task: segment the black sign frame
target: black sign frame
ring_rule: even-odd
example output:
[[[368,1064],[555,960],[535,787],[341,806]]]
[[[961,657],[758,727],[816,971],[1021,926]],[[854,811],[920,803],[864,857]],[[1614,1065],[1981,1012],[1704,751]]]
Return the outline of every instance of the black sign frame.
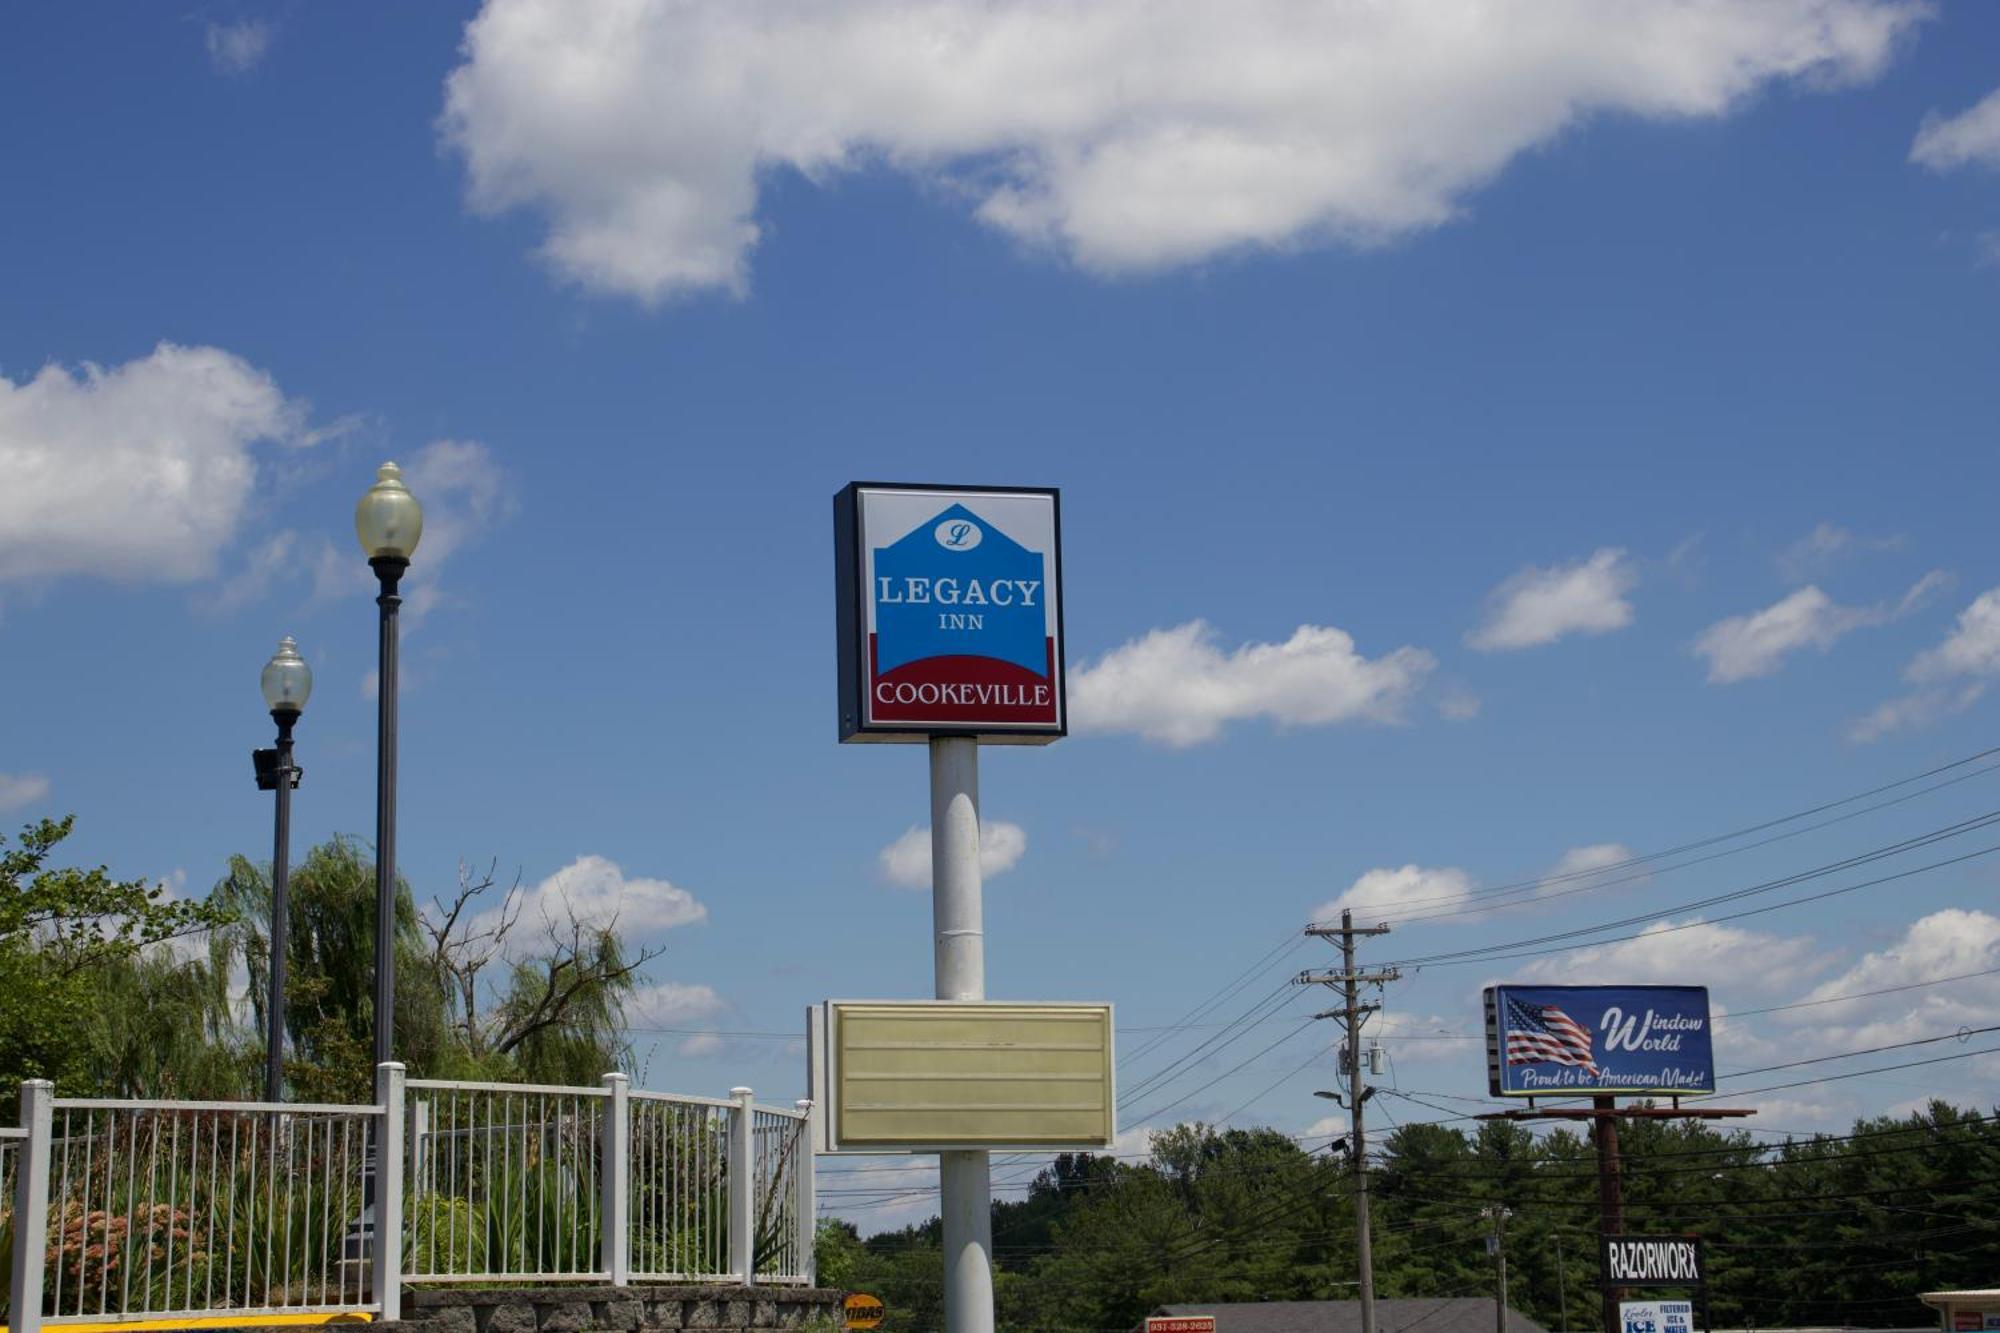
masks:
[[[1067,694],[1067,604],[1064,570],[1061,488],[1057,487],[853,481],[834,494],[835,593],[837,653],[838,737],[841,742],[924,743],[935,737],[968,737],[988,745],[1040,746],[1069,735],[1069,706]],[[861,535],[860,492],[893,491],[1047,496],[1053,508],[1054,526],[1051,576],[1056,596],[1057,653],[1055,662],[1056,724],[996,727],[942,723],[874,723],[866,721],[866,682],[862,668],[866,618]]]
[[[1601,1286],[1608,1289],[1643,1288],[1706,1288],[1706,1258],[1700,1236],[1681,1234],[1634,1234],[1602,1237],[1600,1251]],[[1630,1277],[1615,1277],[1612,1273],[1612,1247],[1619,1245],[1670,1245],[1691,1247],[1694,1264],[1694,1276]]]

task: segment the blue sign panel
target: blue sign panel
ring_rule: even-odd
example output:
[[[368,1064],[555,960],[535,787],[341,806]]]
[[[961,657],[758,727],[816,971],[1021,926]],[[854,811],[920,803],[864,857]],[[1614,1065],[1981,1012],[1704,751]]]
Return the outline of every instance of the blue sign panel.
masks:
[[[1063,683],[1058,495],[1054,490],[932,487],[856,483],[836,496],[842,741],[918,741],[936,735],[972,735],[985,742],[1044,743],[1067,731]]]
[[[1711,1026],[1707,988],[1666,986],[1501,986],[1485,990],[1490,1093],[1496,1096],[1547,1096],[1619,1094],[1651,1096],[1700,1096],[1715,1092]]]

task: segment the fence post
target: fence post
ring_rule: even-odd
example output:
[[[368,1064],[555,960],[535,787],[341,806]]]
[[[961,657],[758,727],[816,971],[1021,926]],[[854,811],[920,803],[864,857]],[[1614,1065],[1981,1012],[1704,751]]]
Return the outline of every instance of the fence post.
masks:
[[[620,1287],[629,1284],[630,1250],[629,1203],[630,1119],[629,1078],[621,1072],[609,1072],[602,1079],[607,1091],[607,1111],[602,1123],[601,1180],[601,1266],[605,1268],[612,1284]]]
[[[795,1155],[796,1213],[801,1272],[808,1286],[817,1287],[816,1258],[816,1194],[814,1146],[817,1140],[814,1118],[818,1113],[812,1099],[799,1099],[795,1105],[800,1114]]]
[[[408,1102],[408,1127],[409,1170],[405,1181],[406,1197],[414,1199],[431,1192],[429,1165],[432,1147],[431,1118],[431,1101],[421,1096]]]
[[[20,1088],[20,1123],[29,1136],[19,1142],[14,1201],[14,1230],[11,1277],[10,1333],[33,1333],[41,1327],[44,1275],[47,1247],[48,1199],[51,1159],[53,1084],[46,1079],[24,1080]]]
[[[731,1265],[744,1285],[754,1285],[756,1281],[754,1191],[755,1176],[753,1090],[747,1087],[735,1087],[730,1090],[736,1105],[732,1109],[728,1169],[729,1230]]]
[[[405,1066],[399,1062],[385,1062],[376,1066],[376,1101],[379,1108],[373,1245],[373,1288],[383,1322],[400,1320],[400,1287],[403,1253]]]

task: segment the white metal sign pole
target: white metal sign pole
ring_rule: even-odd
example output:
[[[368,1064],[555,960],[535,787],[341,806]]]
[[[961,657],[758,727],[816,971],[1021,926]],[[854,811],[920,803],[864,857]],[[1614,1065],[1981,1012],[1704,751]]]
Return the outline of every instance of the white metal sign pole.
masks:
[[[978,790],[978,741],[969,737],[932,737],[929,741],[936,999],[952,1001],[985,1000]],[[991,1262],[990,1161],[986,1151],[952,1151],[939,1154],[947,1333],[993,1333],[995,1322]]]

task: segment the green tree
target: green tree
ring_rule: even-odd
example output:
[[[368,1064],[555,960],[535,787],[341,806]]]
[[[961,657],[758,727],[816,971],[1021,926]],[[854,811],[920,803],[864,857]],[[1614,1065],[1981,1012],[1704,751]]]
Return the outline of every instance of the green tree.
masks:
[[[96,1091],[90,1081],[105,1053],[107,1034],[121,1027],[116,990],[107,984],[145,950],[199,934],[227,922],[227,911],[213,903],[173,900],[162,885],[114,878],[107,868],[55,868],[49,860],[75,827],[73,816],[27,824],[11,849],[0,836],[0,1073],[11,1094],[23,1078],[50,1078],[67,1092]]]
[[[589,1082],[628,1061],[623,1008],[658,949],[628,952],[612,921],[585,920],[568,913],[526,944],[519,941],[525,899],[518,882],[500,892],[492,874],[476,878],[462,870],[454,896],[420,908],[408,882],[398,878],[396,898],[396,996],[394,1048],[413,1076],[499,1079],[571,1084]],[[309,1100],[364,1101],[372,1091],[376,868],[363,843],[337,836],[311,849],[289,879],[285,1025],[292,1048],[286,1075],[298,1098]],[[268,994],[271,893],[267,869],[238,855],[214,894],[234,915],[219,956],[245,965],[257,1032],[264,1030]]]

